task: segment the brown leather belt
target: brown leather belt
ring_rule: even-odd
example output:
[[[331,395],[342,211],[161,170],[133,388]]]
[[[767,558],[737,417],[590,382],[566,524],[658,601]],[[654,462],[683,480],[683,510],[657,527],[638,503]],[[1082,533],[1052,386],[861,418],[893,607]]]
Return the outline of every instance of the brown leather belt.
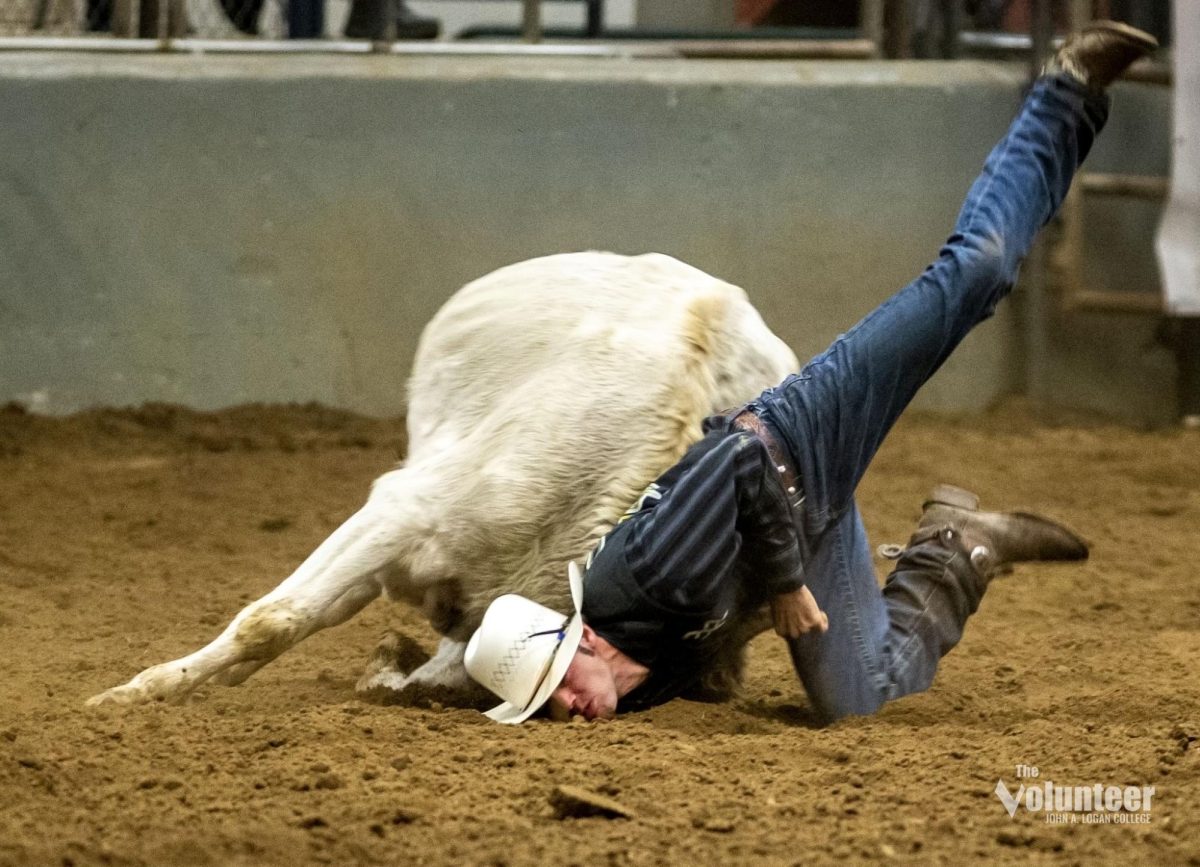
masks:
[[[734,427],[753,433],[764,443],[773,463],[780,475],[781,480],[789,498],[794,502],[802,495],[799,476],[790,459],[786,450],[775,438],[767,424],[752,410],[746,409],[734,416],[731,421]]]

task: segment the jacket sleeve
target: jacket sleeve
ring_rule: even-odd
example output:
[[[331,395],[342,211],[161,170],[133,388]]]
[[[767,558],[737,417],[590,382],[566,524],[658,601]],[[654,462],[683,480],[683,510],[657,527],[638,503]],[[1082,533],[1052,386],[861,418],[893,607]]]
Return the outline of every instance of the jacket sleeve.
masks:
[[[766,447],[758,438],[750,434],[740,434],[750,441],[740,449],[739,493],[738,528],[743,540],[743,558],[749,567],[752,581],[756,578],[772,596],[794,591],[804,586],[804,576],[799,537],[794,523],[792,510],[777,471]]]
[[[735,574],[735,561],[742,558],[751,579],[772,595],[798,589],[804,584],[799,539],[792,521],[791,510],[764,444],[750,433],[723,434],[676,479],[653,509],[638,517],[626,550],[630,566],[649,599],[671,611],[685,613],[705,608],[722,595],[720,584]]]

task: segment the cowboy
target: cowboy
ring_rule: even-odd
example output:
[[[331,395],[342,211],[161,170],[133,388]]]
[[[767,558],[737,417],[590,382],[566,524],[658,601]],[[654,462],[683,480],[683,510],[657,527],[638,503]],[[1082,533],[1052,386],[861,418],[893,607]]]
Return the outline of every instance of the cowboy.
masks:
[[[976,496],[945,484],[933,490],[908,546],[886,552],[898,560],[883,588],[878,588],[853,491],[900,412],[974,325],[989,317],[1016,280],[1017,270],[1040,228],[1052,218],[1107,117],[1107,85],[1157,44],[1151,36],[1121,23],[1097,22],[1066,41],[1031,89],[1021,110],[968,193],[953,233],[930,268],[799,371],[733,414],[707,419],[704,437],[652,485],[588,558],[585,575],[573,562],[568,571],[575,611],[570,618],[516,595],[500,596],[489,608],[466,650],[466,671],[505,701],[486,715],[503,723],[520,723],[549,701],[553,715],[595,718],[661,703],[679,695],[727,694],[740,676],[743,648],[768,608],[776,632],[784,638],[812,706],[823,722],[874,712],[887,701],[929,688],[941,657],[956,645],[992,578],[1012,562],[1086,559],[1087,545],[1068,529],[1039,515],[979,511]]]

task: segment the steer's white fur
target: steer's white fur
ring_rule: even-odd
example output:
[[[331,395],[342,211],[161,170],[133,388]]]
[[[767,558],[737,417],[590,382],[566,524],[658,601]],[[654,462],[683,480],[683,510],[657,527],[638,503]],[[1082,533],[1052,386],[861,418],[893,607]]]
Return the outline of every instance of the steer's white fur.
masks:
[[[515,591],[563,611],[569,607],[566,561],[583,557],[652,479],[669,467],[698,436],[705,415],[743,403],[796,368],[795,356],[764,324],[741,290],[663,254],[629,257],[595,252],[550,256],[505,267],[465,286],[435,316],[422,335],[409,386],[409,455],[404,465],[378,478],[365,505],[328,538],[280,586],[242,610],[215,641],[188,656],[148,668],[127,683],[93,697],[90,704],[182,699],[210,677],[224,684],[238,683],[300,640],[352,616],[381,593],[422,606],[444,638],[436,657],[411,674],[385,666],[360,682],[360,688],[427,682],[460,688],[469,684],[460,661],[465,643],[492,598]]]

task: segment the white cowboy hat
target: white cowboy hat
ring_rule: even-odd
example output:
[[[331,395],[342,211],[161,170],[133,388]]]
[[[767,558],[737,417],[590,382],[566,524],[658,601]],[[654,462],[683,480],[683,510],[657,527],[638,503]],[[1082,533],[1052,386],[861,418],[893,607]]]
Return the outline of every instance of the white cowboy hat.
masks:
[[[520,724],[541,707],[561,682],[575,654],[583,633],[583,621],[579,610],[582,603],[582,575],[576,563],[569,562],[568,573],[571,595],[575,610],[573,616],[568,617],[519,595],[509,594],[495,599],[486,611],[480,626],[471,637],[464,654],[464,664],[469,675],[505,701],[484,714],[492,719],[506,724]]]

